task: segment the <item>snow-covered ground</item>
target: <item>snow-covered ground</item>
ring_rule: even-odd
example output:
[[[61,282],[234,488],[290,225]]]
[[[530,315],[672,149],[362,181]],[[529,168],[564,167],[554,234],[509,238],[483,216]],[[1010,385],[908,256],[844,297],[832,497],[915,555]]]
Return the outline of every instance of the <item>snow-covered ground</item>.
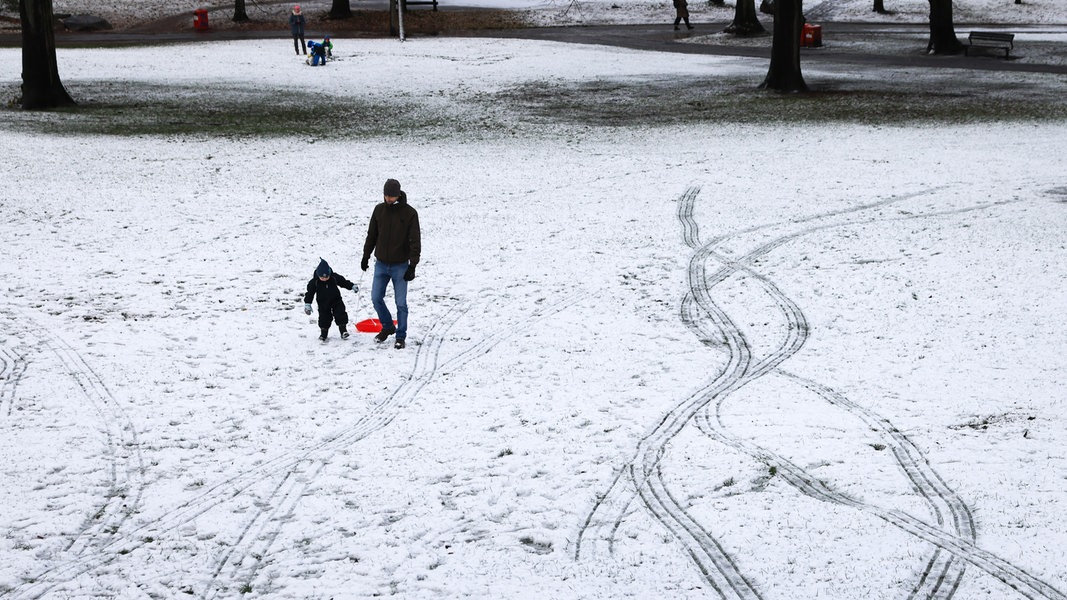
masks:
[[[278,40],[116,49],[62,49],[59,70],[76,96],[94,90],[220,98],[301,90],[321,98],[384,103],[465,118],[459,134],[362,136],[46,135],[26,123],[58,116],[2,113],[0,165],[0,598],[432,598],[1067,599],[1067,385],[1062,374],[1067,326],[1067,184],[1063,172],[1067,123],[1042,121],[883,125],[686,122],[681,125],[601,125],[516,116],[509,127],[480,126],[477,109],[515,89],[578,86],[607,77],[636,87],[708,78],[760,80],[766,62],[498,39],[336,40],[343,59],[324,69],[307,68]],[[358,263],[367,221],[387,177],[399,178],[423,221],[423,259],[410,291],[411,330],[405,351],[377,345],[365,334],[321,344],[299,297],[321,255],[361,289],[344,297],[354,319],[373,317]],[[19,79],[18,50],[0,49],[0,86],[10,92]],[[812,81],[856,76],[822,64],[804,71]],[[1026,77],[1055,94],[1056,78]],[[903,84],[913,73],[870,74]],[[518,112],[500,104],[492,120]]]

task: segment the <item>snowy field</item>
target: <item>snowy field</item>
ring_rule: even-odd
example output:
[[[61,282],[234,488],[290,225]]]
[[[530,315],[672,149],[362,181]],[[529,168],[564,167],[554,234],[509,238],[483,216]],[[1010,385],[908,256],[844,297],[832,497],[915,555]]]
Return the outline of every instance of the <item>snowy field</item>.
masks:
[[[387,121],[440,119],[442,127],[370,135],[55,134],[35,125],[67,114],[0,114],[0,424],[0,598],[434,598],[1008,599],[1067,599],[1067,385],[1062,374],[1067,326],[1067,178],[1063,173],[1067,123],[1059,121],[744,124],[711,118],[674,124],[610,124],[576,120],[557,108],[537,118],[500,100],[517,89],[576,88],[604,77],[654,91],[666,81],[761,80],[765,61],[673,55],[523,40],[336,40],[343,59],[323,69],[308,69],[278,40],[118,49],[64,49],[58,54],[64,83],[83,104],[126,94],[147,100],[128,120],[146,119],[165,97],[221,103],[297,90],[330,107],[348,99],[383,108]],[[423,261],[411,286],[408,349],[376,345],[367,334],[320,343],[300,296],[320,256],[362,288],[344,296],[353,319],[373,317],[358,263],[369,215],[388,176],[400,179],[423,223]],[[9,98],[20,77],[18,50],[0,49],[0,85]],[[1004,88],[1062,92],[1058,77],[1005,76]],[[811,84],[861,76],[822,65],[804,70]],[[905,87],[913,71],[868,74]],[[324,110],[298,101],[288,114]]]

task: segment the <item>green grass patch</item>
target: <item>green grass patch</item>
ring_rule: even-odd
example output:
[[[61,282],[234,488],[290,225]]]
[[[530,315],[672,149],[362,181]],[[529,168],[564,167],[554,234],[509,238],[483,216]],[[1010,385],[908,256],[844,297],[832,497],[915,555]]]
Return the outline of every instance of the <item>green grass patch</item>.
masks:
[[[0,115],[0,122],[8,121],[16,128],[44,133],[81,135],[142,136],[148,135],[258,138],[305,136],[312,139],[328,137],[371,138],[430,130],[447,125],[447,117],[403,101],[376,102],[361,98],[331,97],[299,91],[212,88],[120,82],[79,83],[67,88],[79,103],[76,107],[47,111],[23,111],[10,107]]]
[[[786,94],[758,90],[759,78],[653,79],[641,81],[603,80],[570,83],[532,82],[500,93],[494,101],[506,104],[529,121],[609,126],[640,125],[669,125],[706,122],[756,124],[797,123],[857,123],[883,125],[900,124],[1067,120],[1067,107],[1052,90],[1056,87],[1036,82],[968,81],[956,73],[953,79],[940,80],[927,74],[914,81],[885,82],[859,79],[808,82],[812,89],[808,93]]]
[[[971,79],[955,71],[928,70],[902,74],[894,71],[809,77],[810,93],[784,94],[759,90],[759,75],[692,78],[649,77],[571,81],[535,80],[503,90],[455,89],[428,95],[415,90],[387,96],[333,95],[286,88],[261,88],[235,84],[204,86],[160,84],[131,81],[79,81],[67,87],[79,106],[53,111],[22,111],[10,105],[0,111],[0,125],[16,130],[54,134],[122,136],[193,136],[215,138],[266,138],[283,137],[365,139],[414,136],[424,140],[497,138],[508,135],[536,136],[558,127],[670,126],[692,124],[835,124],[902,125],[1061,121],[1067,119],[1067,107],[1048,75],[985,74]]]

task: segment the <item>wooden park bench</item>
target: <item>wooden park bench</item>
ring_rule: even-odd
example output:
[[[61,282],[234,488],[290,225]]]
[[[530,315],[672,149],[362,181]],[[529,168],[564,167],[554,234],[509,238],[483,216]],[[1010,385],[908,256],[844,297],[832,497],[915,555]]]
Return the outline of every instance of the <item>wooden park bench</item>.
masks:
[[[406,11],[406,6],[421,5],[432,5],[432,9],[435,13],[438,9],[438,0],[407,0],[403,2]]]
[[[1006,59],[1013,46],[1014,34],[1006,33],[972,31],[968,37],[968,43],[965,49],[965,55],[969,55],[969,51],[973,48],[986,48],[996,50],[1004,49]]]

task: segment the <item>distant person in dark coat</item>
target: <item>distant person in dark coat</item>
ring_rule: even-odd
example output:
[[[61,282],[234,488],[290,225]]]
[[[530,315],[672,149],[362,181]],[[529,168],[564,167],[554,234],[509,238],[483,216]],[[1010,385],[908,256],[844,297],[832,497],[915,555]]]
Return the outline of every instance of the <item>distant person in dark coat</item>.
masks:
[[[300,5],[295,5],[289,18],[289,23],[294,43],[294,49],[297,54],[307,54],[306,46],[304,36],[304,30],[306,23],[306,19],[302,14]]]
[[[683,19],[688,30],[695,28],[690,24],[688,7],[687,6],[687,0],[673,0],[674,6],[676,10],[676,17],[674,21],[674,30],[679,30],[679,24]]]
[[[317,297],[319,315],[318,322],[321,332],[319,337],[320,341],[326,341],[331,321],[335,321],[339,329],[342,340],[348,338],[347,325],[349,320],[339,288],[358,291],[356,286],[339,274],[334,273],[326,261],[320,258],[320,262],[307,286],[307,291],[304,297],[305,306],[304,313],[310,315],[312,311],[311,301]]]

